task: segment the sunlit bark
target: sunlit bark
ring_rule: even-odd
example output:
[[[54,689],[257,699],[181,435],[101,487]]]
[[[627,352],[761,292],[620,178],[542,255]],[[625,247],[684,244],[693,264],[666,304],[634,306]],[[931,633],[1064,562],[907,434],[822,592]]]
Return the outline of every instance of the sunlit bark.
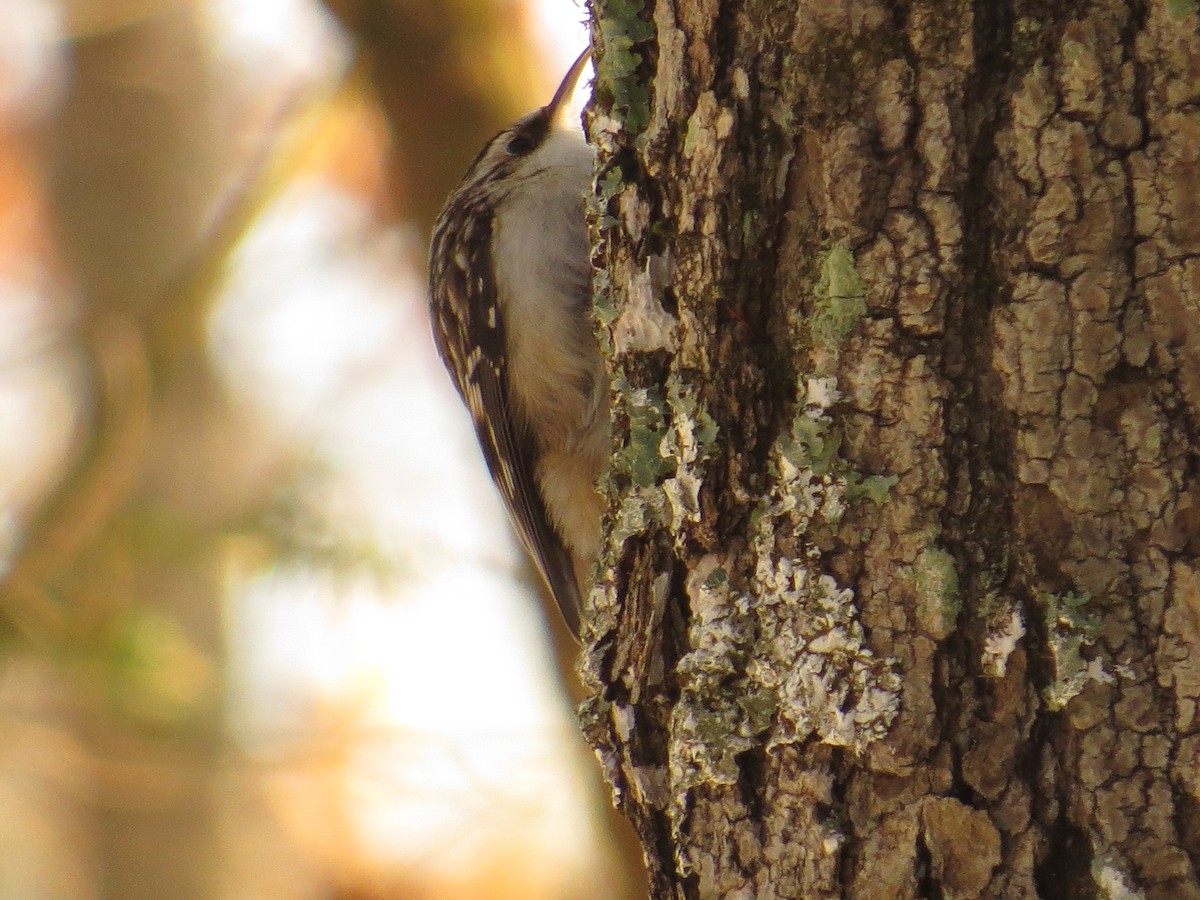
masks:
[[[1200,427],[1200,27],[1194,2],[742,3],[596,0],[600,76],[589,128],[601,154],[593,227],[606,277],[595,298],[613,368],[619,447],[607,485],[611,502],[609,569],[590,621],[588,732],[649,852],[654,897],[1200,897],[1196,717],[1200,593],[1196,448]]]

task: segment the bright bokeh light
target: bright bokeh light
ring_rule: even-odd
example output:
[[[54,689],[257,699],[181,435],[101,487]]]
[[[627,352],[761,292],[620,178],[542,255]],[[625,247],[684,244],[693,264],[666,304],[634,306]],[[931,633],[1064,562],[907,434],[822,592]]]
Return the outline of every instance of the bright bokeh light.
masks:
[[[589,44],[590,40],[586,9],[580,0],[532,0],[533,19],[536,25],[535,40],[545,59],[548,75],[547,86],[538,102],[544,102],[551,97],[550,93],[578,56]],[[594,69],[580,79],[573,94],[570,106],[573,113],[581,112],[584,104],[590,95],[590,81],[593,76]]]
[[[41,0],[6,0],[0,13],[0,277],[0,434],[9,438],[0,442],[0,573],[13,546],[18,522],[61,469],[81,391],[65,337],[64,313],[49,298],[58,286],[47,253],[45,209],[32,175],[33,161],[28,150],[4,131],[19,132],[47,116],[59,98],[64,73],[58,45],[61,24],[54,5]]]
[[[383,596],[371,583],[333,584],[306,573],[281,573],[249,585],[234,604],[232,623],[239,638],[237,683],[243,686],[232,713],[249,751],[263,759],[291,757],[305,730],[332,732],[349,751],[338,767],[351,828],[357,852],[370,857],[378,867],[418,865],[449,873],[520,844],[545,848],[549,866],[582,867],[589,826],[561,746],[571,727],[558,712],[536,655],[523,663],[496,649],[530,648],[535,639],[529,628],[506,613],[505,606],[526,601],[515,590],[499,591],[493,573],[462,566]],[[483,599],[483,607],[448,630],[446,603],[454,597]],[[309,823],[305,830],[318,851],[336,855],[340,848],[325,846],[332,836]],[[307,806],[299,796],[294,817],[303,824]]]
[[[56,5],[45,0],[5,0],[0,13],[0,122],[20,122],[38,118],[50,110],[57,101],[63,74],[60,55],[55,49],[61,33],[61,23]]]
[[[305,81],[326,72],[344,58],[346,49],[340,33],[322,7],[311,0],[258,0],[248,3],[243,0],[209,0],[204,8],[214,25],[215,45],[225,58],[259,74],[268,73],[271,77],[290,82]]]
[[[263,215],[233,260],[223,303],[213,321],[214,344],[238,393],[333,466],[321,497],[328,511],[370,529],[373,540],[397,558],[399,573],[382,584],[334,578],[301,569],[234,580],[230,636],[235,664],[231,710],[252,754],[279,755],[305,730],[318,734],[328,723],[321,711],[353,710],[350,740],[361,743],[345,777],[375,785],[351,804],[358,837],[381,863],[413,859],[459,867],[472,855],[510,845],[515,837],[575,855],[588,839],[576,773],[563,750],[571,725],[555,692],[529,595],[518,582],[520,562],[483,470],[466,418],[432,350],[420,282],[393,263],[404,257],[397,237],[378,233],[362,203],[320,182],[300,182]],[[518,820],[510,820],[513,796],[526,796]]]
[[[536,24],[535,41],[544,56],[548,70],[553,80],[554,73],[564,73],[578,55],[589,43],[588,11],[581,0],[532,0],[533,17]]]

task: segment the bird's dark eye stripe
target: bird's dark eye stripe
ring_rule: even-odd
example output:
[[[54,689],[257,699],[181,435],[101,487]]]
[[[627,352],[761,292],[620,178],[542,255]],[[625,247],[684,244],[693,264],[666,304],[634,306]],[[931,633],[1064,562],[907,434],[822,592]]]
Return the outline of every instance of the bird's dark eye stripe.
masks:
[[[515,156],[520,156],[530,153],[534,148],[534,143],[532,137],[524,133],[518,133],[511,138],[506,146],[506,152]]]
[[[543,111],[539,111],[521,122],[514,128],[505,148],[507,153],[513,156],[523,156],[529,154],[539,146],[549,130],[550,122],[548,115]]]

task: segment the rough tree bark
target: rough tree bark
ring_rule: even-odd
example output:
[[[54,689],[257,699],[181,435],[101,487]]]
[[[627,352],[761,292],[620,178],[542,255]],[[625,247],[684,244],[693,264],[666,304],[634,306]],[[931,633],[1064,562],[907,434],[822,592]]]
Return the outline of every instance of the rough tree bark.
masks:
[[[872,0],[593,0],[599,73],[588,125],[601,157],[592,220],[599,269],[596,306],[613,378],[616,430],[606,564],[592,603],[583,669],[596,694],[583,708],[585,728],[646,848],[654,897],[1200,897],[1200,459],[1200,27],[1195,0],[876,2]]]

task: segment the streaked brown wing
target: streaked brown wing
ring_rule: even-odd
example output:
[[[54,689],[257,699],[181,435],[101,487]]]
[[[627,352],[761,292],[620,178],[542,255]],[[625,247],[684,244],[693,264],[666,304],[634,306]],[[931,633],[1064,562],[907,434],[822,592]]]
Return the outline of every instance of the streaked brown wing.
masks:
[[[520,539],[536,563],[572,631],[578,635],[581,601],[569,553],[550,521],[534,477],[537,449],[528,425],[519,421],[509,400],[504,325],[490,259],[492,220],[488,214],[455,215],[452,206],[437,225],[431,251],[431,309],[436,345],[470,413],[484,457]]]

